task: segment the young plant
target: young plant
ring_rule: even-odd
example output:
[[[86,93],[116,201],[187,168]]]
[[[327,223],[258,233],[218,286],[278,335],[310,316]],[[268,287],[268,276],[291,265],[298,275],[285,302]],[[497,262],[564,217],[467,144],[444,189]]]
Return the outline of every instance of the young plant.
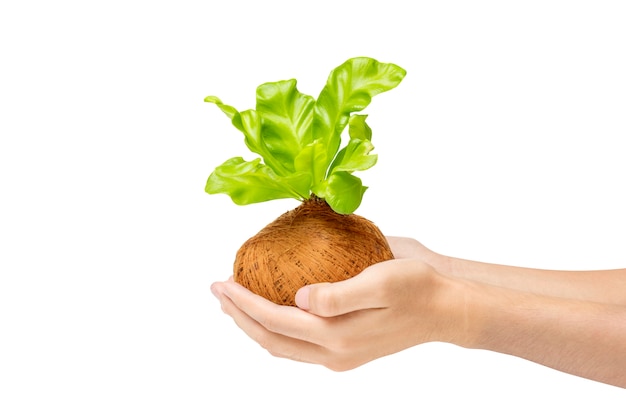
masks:
[[[297,91],[296,79],[261,84],[256,90],[256,108],[240,112],[213,96],[206,97],[204,101],[216,104],[231,120],[233,125],[243,133],[246,146],[260,157],[249,162],[237,156],[216,167],[208,178],[205,189],[208,194],[225,193],[237,204],[242,205],[284,198],[294,198],[302,202],[299,206],[279,217],[242,245],[235,258],[234,279],[254,292],[278,304],[294,305],[295,292],[307,283],[334,282],[352,277],[371,264],[394,258],[383,234],[372,222],[353,213],[361,203],[366,188],[354,172],[369,169],[377,162],[377,155],[372,154],[372,132],[366,121],[366,115],[355,114],[370,105],[372,97],[396,87],[406,75],[405,70],[394,64],[382,63],[368,57],[356,57],[348,60],[332,71],[317,99]],[[347,126],[349,134],[347,144],[342,148],[342,134]]]

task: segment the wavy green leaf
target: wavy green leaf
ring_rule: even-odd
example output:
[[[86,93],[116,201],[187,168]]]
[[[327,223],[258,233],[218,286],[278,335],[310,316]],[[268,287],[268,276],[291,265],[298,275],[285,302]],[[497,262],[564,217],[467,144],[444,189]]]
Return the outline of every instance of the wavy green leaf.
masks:
[[[268,167],[260,162],[260,158],[247,162],[241,157],[235,157],[228,160],[214,170],[207,180],[205,191],[210,194],[223,193],[228,194],[236,204],[243,205],[276,199],[289,198],[303,199],[308,197],[310,179],[308,173],[296,174],[284,177],[278,176]]]
[[[300,93],[297,89],[296,79],[263,84],[257,88],[257,95],[256,110],[261,117],[262,125],[262,135],[265,146],[269,151],[283,166],[288,172],[295,172],[294,161],[304,147],[312,142],[311,129],[312,124],[314,99],[310,96]]]
[[[349,214],[354,212],[361,204],[363,195],[368,188],[362,185],[361,179],[347,172],[341,171],[332,174],[315,188],[314,192],[317,196],[323,198],[335,212],[342,214]]]
[[[372,131],[368,124],[366,123],[367,115],[354,114],[350,116],[349,123],[349,134],[350,138],[355,138],[362,139],[370,141],[372,140]]]
[[[374,148],[370,141],[366,140],[352,138],[347,145],[338,155],[337,160],[337,164],[332,166],[331,175],[336,172],[344,171],[351,173],[355,171],[363,171],[370,168],[376,164],[378,156],[374,154],[372,155],[369,154]]]
[[[254,110],[250,109],[242,112],[237,111],[234,107],[223,103],[220,99],[215,96],[208,96],[203,101],[216,104],[230,119],[232,123],[238,130],[244,134],[244,141],[247,147],[253,152],[263,157],[263,162],[280,175],[287,175],[289,171],[285,169],[280,159],[278,159],[271,153],[262,137],[262,123],[260,115]]]
[[[330,169],[330,174],[340,171],[344,171],[352,173],[354,171],[362,171],[370,168],[376,164],[377,160],[377,155],[372,155],[368,154],[375,148],[371,142],[371,130],[365,121],[367,115],[353,115],[350,119],[349,125],[350,139],[349,143],[337,155]]]
[[[312,185],[320,183],[326,176],[328,167],[327,167],[325,155],[326,148],[320,141],[316,140],[303,148],[294,161],[296,172],[307,172],[311,175]]]
[[[373,96],[389,90],[397,86],[406,75],[406,71],[395,64],[382,63],[367,57],[359,57],[348,60],[331,72],[326,85],[321,92],[315,104],[315,113],[313,123],[313,138],[321,138],[327,145],[327,160],[329,165],[332,161],[339,148],[341,141],[341,133],[348,123],[350,113],[363,110],[370,103]]]

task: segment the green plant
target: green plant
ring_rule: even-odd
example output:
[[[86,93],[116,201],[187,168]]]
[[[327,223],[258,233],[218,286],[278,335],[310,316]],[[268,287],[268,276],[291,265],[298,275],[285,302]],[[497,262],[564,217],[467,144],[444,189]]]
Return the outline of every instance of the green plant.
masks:
[[[295,79],[262,84],[256,90],[256,110],[238,111],[214,96],[207,97],[204,101],[216,104],[232,121],[233,125],[243,133],[247,147],[261,157],[247,162],[241,157],[231,158],[215,169],[208,179],[205,190],[209,193],[227,193],[236,204],[247,204],[282,198],[308,199],[312,193],[327,202],[334,211],[343,214],[353,213],[361,203],[366,188],[353,172],[371,168],[377,162],[377,156],[372,154],[371,130],[366,122],[366,115],[353,114],[366,108],[373,96],[391,89],[398,85],[407,73],[395,64],[381,63],[371,58],[359,57],[350,59],[332,71],[325,86],[316,100],[298,91]],[[349,142],[340,150],[342,132],[349,125]]]
[[[371,168],[377,161],[377,155],[372,154],[372,132],[366,121],[366,115],[356,113],[366,108],[374,96],[397,86],[405,76],[405,70],[394,64],[382,63],[371,58],[357,57],[348,60],[331,72],[327,82],[316,100],[298,91],[295,79],[262,84],[256,90],[256,109],[240,112],[213,96],[206,97],[204,101],[216,104],[231,120],[233,125],[243,133],[246,146],[260,157],[250,161],[235,156],[214,169],[208,178],[205,189],[209,194],[226,193],[237,204],[242,205],[284,198],[294,198],[302,202],[298,207],[282,215],[244,243],[236,254],[233,273],[235,281],[276,303],[294,306],[294,295],[299,288],[310,283],[339,281],[354,276],[371,264],[391,259],[393,255],[383,234],[372,222],[353,213],[359,206],[367,188],[353,172]],[[347,125],[349,133],[347,144],[343,148],[341,136]]]

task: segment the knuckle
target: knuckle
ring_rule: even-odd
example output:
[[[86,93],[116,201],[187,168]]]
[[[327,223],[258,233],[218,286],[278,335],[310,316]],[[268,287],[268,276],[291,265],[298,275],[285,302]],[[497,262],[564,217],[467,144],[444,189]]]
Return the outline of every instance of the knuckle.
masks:
[[[265,317],[261,319],[260,318],[259,323],[262,327],[271,332],[275,332],[276,330],[276,321],[271,317]]]
[[[273,349],[269,349],[267,350],[270,355],[277,358],[288,358],[288,356],[277,350]]]
[[[332,316],[336,311],[337,313],[338,305],[337,300],[332,293],[326,291],[326,286],[319,286],[311,289],[310,301],[312,310],[317,313],[321,315],[328,316]]]
[[[277,344],[270,338],[261,338],[257,340],[258,344],[273,357],[280,358],[289,358],[289,359],[293,358],[289,353],[285,351],[284,347],[281,347]]]
[[[255,339],[258,344],[264,349],[271,353],[271,352],[274,351],[271,341],[271,337],[270,339],[267,335],[257,335]]]
[[[269,354],[274,357],[278,358],[282,358],[299,361],[300,360],[300,356],[298,352],[293,349],[289,349],[288,347],[280,346],[272,346],[266,349]]]
[[[376,288],[376,298],[380,301],[385,305],[389,305],[395,298],[398,292],[405,291],[400,284],[397,277],[386,274],[379,276]]]
[[[294,360],[298,360],[301,354],[297,348],[285,343],[278,338],[276,338],[270,333],[263,333],[254,337],[255,341],[266,351],[272,356],[278,358],[285,358]]]

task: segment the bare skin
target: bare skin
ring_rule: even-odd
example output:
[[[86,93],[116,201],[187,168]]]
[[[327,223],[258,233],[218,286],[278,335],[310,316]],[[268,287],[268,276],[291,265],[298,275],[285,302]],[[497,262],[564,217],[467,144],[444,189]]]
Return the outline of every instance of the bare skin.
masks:
[[[539,270],[482,263],[439,255],[413,239],[387,237],[397,259],[371,266],[352,279],[337,283],[312,285],[301,288],[296,296],[297,308],[276,305],[231,281],[213,283],[211,290],[220,301],[223,311],[232,317],[239,327],[273,355],[299,361],[319,364],[337,371],[352,369],[373,360],[425,342],[438,341],[514,355],[564,372],[620,387],[626,388],[626,269],[580,272]]]

